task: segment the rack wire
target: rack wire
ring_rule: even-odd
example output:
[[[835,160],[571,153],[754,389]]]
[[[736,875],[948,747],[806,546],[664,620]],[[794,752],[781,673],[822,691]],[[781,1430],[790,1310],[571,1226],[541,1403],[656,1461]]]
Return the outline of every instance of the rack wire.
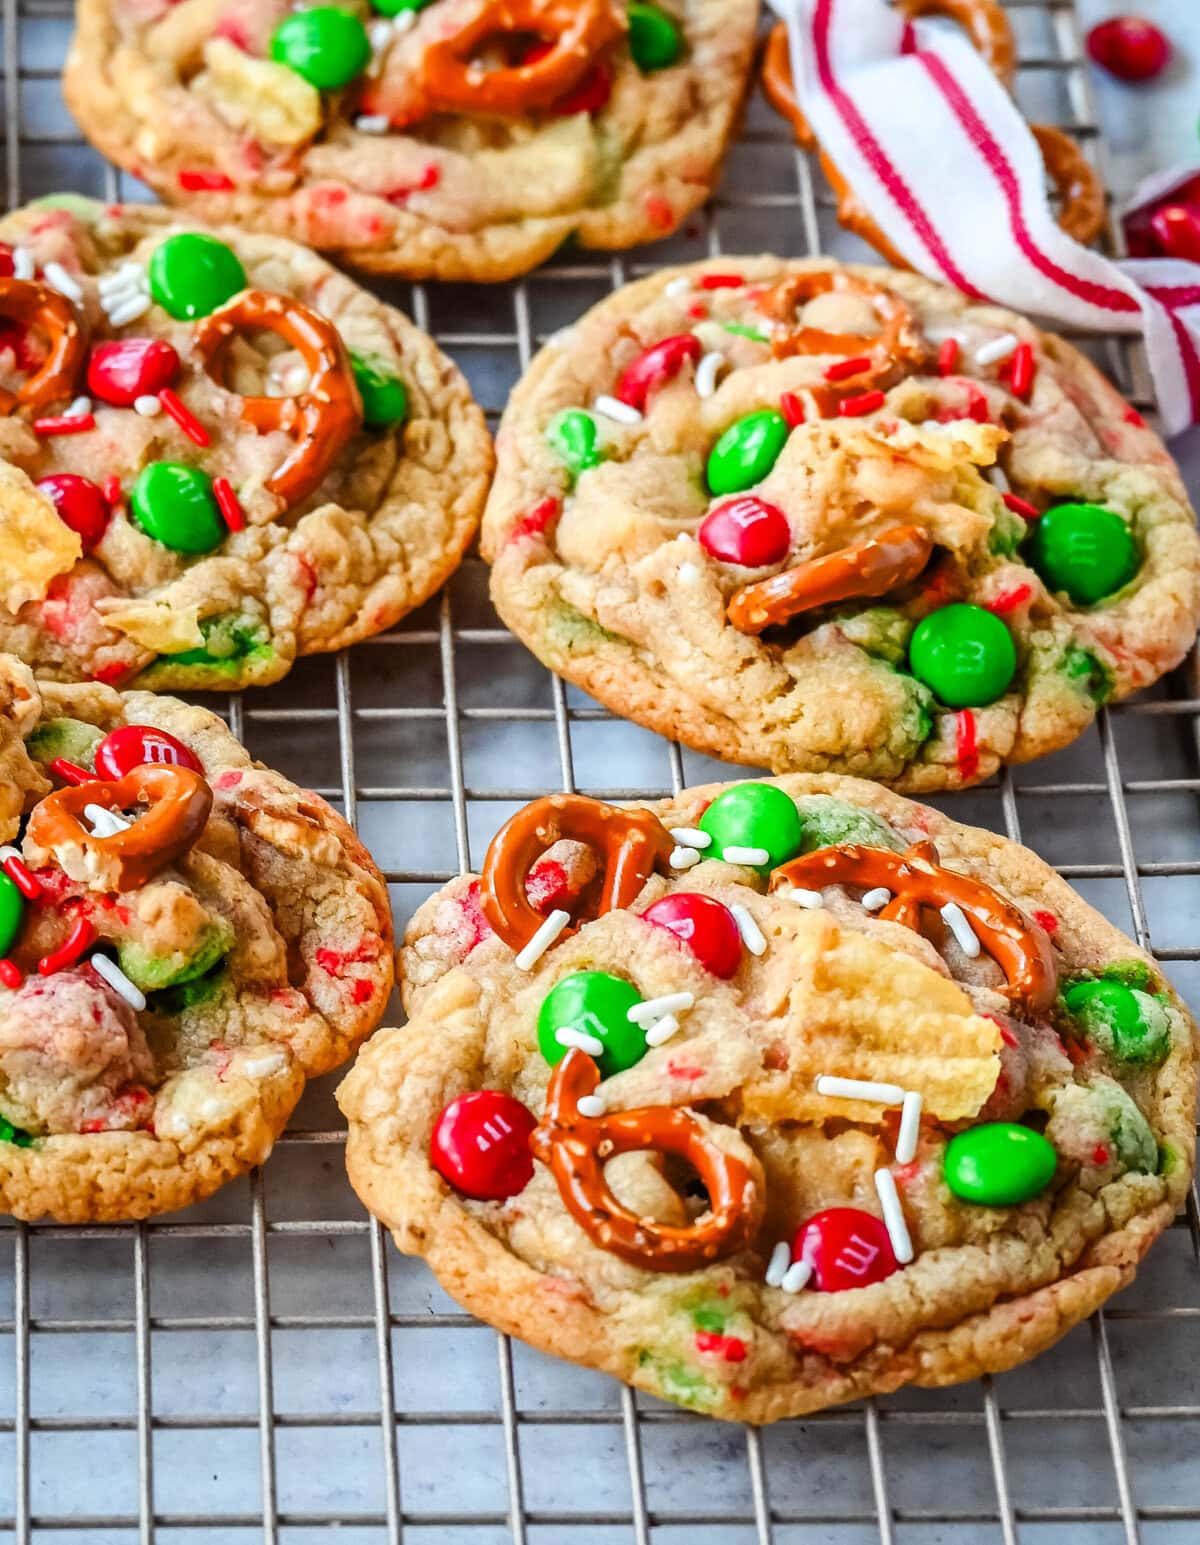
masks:
[[[704,1421],[510,1342],[455,1308],[420,1264],[399,1257],[347,1188],[332,1078],[312,1087],[267,1167],[189,1212],[151,1224],[98,1228],[8,1225],[0,1235],[14,1268],[0,1285],[0,1541],[214,1544],[469,1545],[909,1545],[913,1542],[1183,1545],[1200,1537],[1200,1468],[1194,1460],[1200,1403],[1200,1232],[1196,1202],[1157,1245],[1134,1286],[1032,1365],[953,1390],[907,1392],[757,1431]],[[610,798],[656,797],[729,770],[612,717],[547,673],[496,623],[481,562],[472,556],[442,595],[396,630],[347,655],[303,661],[279,687],[227,701],[229,723],[257,755],[333,799],[358,826],[387,874],[399,927],[430,890],[479,858],[491,833],[520,802],[559,786]],[[1184,994],[1198,1002],[1200,699],[1193,662],[1138,702],[1106,712],[1078,745],[974,792],[937,801],[954,814],[1034,844],[1084,895],[1158,957]],[[537,343],[612,288],[659,265],[725,250],[854,253],[808,163],[757,98],[716,202],[670,242],[625,256],[566,255],[525,282],[493,287],[383,286],[462,363],[492,423]],[[65,0],[2,0],[6,196],[10,205],[63,186],[111,199],[148,196],[84,145],[62,105],[57,82],[71,20]],[[1063,124],[1102,162],[1072,0],[1009,0],[1020,43],[1019,97],[1032,118]],[[1129,340],[1077,339],[1152,416],[1145,362]]]

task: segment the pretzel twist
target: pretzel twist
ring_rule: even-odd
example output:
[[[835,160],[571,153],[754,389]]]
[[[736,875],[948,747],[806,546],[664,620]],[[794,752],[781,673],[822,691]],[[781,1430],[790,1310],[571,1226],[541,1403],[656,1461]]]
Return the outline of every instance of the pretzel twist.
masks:
[[[59,789],[42,800],[31,813],[26,834],[25,856],[37,863],[53,858],[72,879],[87,883],[96,890],[123,891],[142,887],[153,875],[192,847],[204,830],[212,805],[212,789],[202,777],[187,768],[160,763],[138,766],[116,781],[96,780]],[[131,826],[110,836],[98,836],[82,824],[84,808],[93,803],[115,812],[145,806]]]
[[[1040,147],[1047,173],[1061,197],[1059,224],[1065,232],[1085,245],[1096,237],[1104,222],[1104,196],[1098,176],[1073,140],[1052,126],[1029,125]],[[899,0],[899,7],[910,20],[922,16],[941,16],[960,25],[978,52],[1006,90],[1011,91],[1015,74],[1015,45],[1009,20],[997,0]],[[764,93],[777,112],[791,123],[797,142],[808,151],[821,149],[796,99],[786,24],[781,22],[771,32],[764,55],[762,74]],[[822,150],[819,161],[836,195],[838,222],[872,246],[894,266],[906,269],[909,265],[890,242],[829,157]]]
[[[738,1251],[752,1241],[763,1213],[762,1173],[751,1155],[749,1163],[721,1148],[710,1134],[710,1124],[689,1110],[665,1106],[647,1107],[591,1117],[580,1115],[577,1102],[594,1091],[601,1080],[595,1061],[573,1048],[557,1066],[548,1087],[545,1111],[529,1142],[533,1154],[552,1172],[567,1210],[596,1245],[647,1271],[684,1271],[696,1269]],[[694,1168],[708,1193],[710,1212],[688,1227],[664,1224],[634,1214],[617,1199],[604,1181],[604,1164],[614,1156],[638,1150],[677,1154]]]
[[[856,597],[880,596],[916,578],[926,566],[934,543],[923,529],[906,525],[888,528],[874,538],[806,562],[735,591],[726,608],[730,622],[742,633],[755,635],[802,612]]]
[[[1006,978],[1008,995],[1036,1014],[1044,1012],[1055,998],[1057,970],[1049,939],[1017,907],[984,882],[942,867],[935,844],[924,840],[902,854],[855,845],[824,848],[788,862],[771,873],[771,890],[787,885],[818,889],[827,884],[845,884],[869,890],[884,886],[893,896],[877,916],[920,932],[922,907],[937,909],[952,901],[964,909],[984,949],[998,963]]]
[[[609,0],[481,0],[473,16],[454,32],[428,43],[418,67],[414,96],[405,113],[407,122],[440,112],[520,116],[532,110],[549,107],[581,82],[598,53],[626,33],[625,15]],[[532,34],[552,44],[548,50],[520,63],[489,69],[480,66],[476,57],[488,43],[521,34]]]
[[[43,365],[14,392],[0,387],[0,416],[9,416],[20,409],[37,410],[54,402],[71,397],[86,354],[86,337],[78,312],[68,297],[46,284],[0,276],[0,314],[24,326],[38,328],[49,339],[49,350]]]
[[[557,795],[535,800],[516,813],[491,840],[481,874],[481,902],[489,924],[504,942],[519,952],[545,921],[528,900],[524,882],[533,863],[556,842],[568,837],[602,850],[604,877],[597,914],[629,907],[655,868],[665,869],[674,843],[658,818],[645,809],[624,809],[580,795]]]
[[[240,417],[259,431],[284,430],[297,444],[264,485],[290,508],[306,499],[319,485],[349,439],[362,425],[361,405],[350,362],[340,336],[332,322],[289,296],[247,289],[197,323],[193,339],[198,360],[217,385],[225,387],[226,352],[242,328],[257,327],[274,331],[299,350],[311,375],[306,391],[294,397],[243,396]]]

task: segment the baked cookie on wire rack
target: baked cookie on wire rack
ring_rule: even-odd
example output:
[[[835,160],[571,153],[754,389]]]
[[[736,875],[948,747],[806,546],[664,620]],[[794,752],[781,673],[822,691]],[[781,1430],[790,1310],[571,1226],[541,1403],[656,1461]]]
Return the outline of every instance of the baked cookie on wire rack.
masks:
[[[1194,1142],[1194,1024],[1156,966],[1029,850],[860,780],[795,774],[772,782],[710,785],[646,809],[622,809],[574,795],[542,799],[518,812],[491,843],[481,875],[457,878],[416,912],[399,958],[410,1024],[376,1034],[337,1094],[350,1123],[346,1163],[356,1191],[405,1252],[425,1257],[447,1291],[480,1318],[545,1350],[606,1371],[648,1392],[716,1417],[763,1423],[910,1384],[937,1386],[1012,1367],[1050,1345],[1132,1278],[1138,1261],[1188,1196]]]
[[[189,1205],[265,1159],[310,1079],[341,1064],[382,1017],[393,977],[391,915],[383,879],[348,825],[322,800],[255,762],[214,714],[176,699],[91,685],[37,685],[25,665],[0,655],[0,1024],[0,1210],[30,1221],[45,1215],[71,1223],[139,1218]]]
[[[378,274],[496,281],[529,271],[573,235],[586,248],[621,249],[668,235],[710,195],[738,120],[753,62],[758,0],[395,0],[300,7],[278,0],[81,0],[64,79],[65,98],[84,130],[103,153],[203,219],[278,232]]]
[[[69,196],[33,204],[0,220],[0,645],[21,656],[41,677],[175,688],[234,688],[278,680],[300,655],[340,648],[386,629],[433,594],[455,568],[476,530],[492,468],[491,437],[460,373],[424,333],[310,252],[275,238],[192,228],[158,207],[108,206]]]
[[[729,257],[657,274],[614,293],[541,350],[510,399],[498,435],[498,472],[484,517],[482,546],[499,615],[545,664],[619,713],[713,755],[757,767],[861,773],[915,792],[962,785],[1068,744],[1090,724],[1100,704],[1149,684],[1184,658],[1200,619],[1200,543],[1180,476],[1159,439],[1080,352],[1009,311],[976,303],[913,274],[827,261]]]

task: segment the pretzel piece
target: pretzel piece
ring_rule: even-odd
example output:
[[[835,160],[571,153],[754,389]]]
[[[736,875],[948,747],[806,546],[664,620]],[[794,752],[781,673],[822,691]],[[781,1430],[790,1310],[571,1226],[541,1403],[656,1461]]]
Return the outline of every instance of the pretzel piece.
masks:
[[[531,866],[548,848],[567,837],[602,849],[604,877],[597,913],[629,907],[654,869],[666,870],[674,844],[664,825],[645,809],[624,809],[581,795],[557,795],[535,800],[516,813],[496,834],[488,848],[481,875],[481,900],[484,913],[493,930],[516,952],[523,948],[546,920],[529,902],[524,885]]]
[[[46,335],[50,345],[45,362],[14,392],[0,387],[0,416],[9,416],[20,409],[37,410],[54,402],[72,397],[86,353],[86,338],[79,314],[70,299],[49,285],[8,277],[0,277],[0,314],[26,327],[34,327]]]
[[[99,890],[122,891],[140,888],[155,874],[193,846],[205,828],[212,805],[212,791],[206,780],[187,768],[163,764],[147,764],[136,767],[116,781],[94,780],[60,789],[43,799],[30,814],[25,843],[25,856],[37,865],[53,858],[70,878]],[[83,824],[85,807],[92,803],[117,812],[139,806],[145,807],[130,826],[109,836],[100,836]]]
[[[733,592],[726,610],[731,624],[744,634],[755,635],[802,612],[855,597],[878,597],[916,578],[926,566],[934,545],[924,529],[903,525],[887,529],[874,538],[806,562]]]
[[[868,890],[884,887],[893,897],[876,916],[920,932],[922,907],[938,910],[950,901],[961,906],[981,943],[1004,972],[1009,996],[1036,1014],[1043,1013],[1053,1001],[1057,984],[1057,968],[1048,938],[1017,907],[985,883],[941,866],[935,844],[924,840],[902,854],[856,845],[822,848],[781,865],[769,878],[772,891],[788,885],[819,890],[827,884],[844,884]]]
[[[225,387],[226,354],[238,331],[255,326],[275,332],[300,351],[311,377],[305,391],[294,397],[243,396],[240,416],[258,431],[285,430],[297,444],[264,485],[290,508],[306,499],[320,484],[349,439],[362,425],[361,405],[349,358],[336,327],[326,318],[288,296],[247,289],[197,323],[193,342],[199,362],[218,386]]]
[[[691,1271],[736,1252],[751,1242],[761,1220],[764,1206],[763,1176],[758,1166],[727,1152],[711,1137],[708,1124],[689,1110],[659,1105],[586,1117],[578,1111],[578,1100],[593,1093],[601,1080],[595,1061],[576,1047],[557,1065],[548,1087],[545,1111],[529,1142],[534,1156],[551,1170],[567,1210],[596,1245],[647,1271]],[[710,1213],[688,1226],[662,1224],[633,1213],[615,1197],[604,1179],[604,1164],[615,1155],[637,1151],[674,1153],[693,1166],[708,1193]]]

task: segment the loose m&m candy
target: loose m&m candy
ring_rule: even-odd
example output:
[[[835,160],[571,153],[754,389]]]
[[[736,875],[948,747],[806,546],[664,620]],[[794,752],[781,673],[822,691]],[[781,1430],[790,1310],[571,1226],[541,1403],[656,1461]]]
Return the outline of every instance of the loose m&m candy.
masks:
[[[773,468],[787,441],[789,428],[782,414],[773,410],[762,410],[746,416],[732,424],[720,437],[710,453],[707,468],[708,487],[714,495],[739,493],[762,481]]]
[[[125,725],[110,732],[96,747],[94,759],[95,770],[98,778],[116,781],[135,768],[144,765],[162,765],[179,766],[201,775],[204,771],[202,763],[188,747],[167,731],[144,725]]]
[[[226,532],[213,491],[211,478],[201,470],[177,462],[152,462],[141,471],[130,495],[130,505],[135,521],[151,537],[173,550],[187,554],[202,554],[211,551],[223,541]]]
[[[59,517],[65,525],[79,536],[84,552],[90,551],[103,537],[111,515],[111,509],[100,488],[88,478],[75,473],[56,473],[38,480],[36,487],[50,498]]]
[[[1091,503],[1069,503],[1052,507],[1043,515],[1034,528],[1030,549],[1030,562],[1051,591],[1064,591],[1076,605],[1092,605],[1122,588],[1136,573],[1140,562],[1137,541],[1127,523],[1115,512]]]
[[[675,892],[656,901],[642,913],[643,921],[671,932],[706,969],[719,978],[726,979],[734,975],[742,959],[742,940],[736,920],[729,908],[714,898],[700,893]]]
[[[751,495],[745,495],[722,502],[712,509],[699,527],[697,538],[702,548],[712,557],[720,561],[746,567],[763,567],[777,563],[785,557],[791,544],[791,531],[783,511],[773,504]]]
[[[710,856],[725,859],[730,849],[736,850],[731,862],[751,862],[738,856],[738,850],[759,850],[767,856],[752,862],[764,874],[800,853],[803,835],[801,819],[794,801],[782,790],[770,784],[750,782],[733,786],[717,796],[701,817],[699,828],[713,838]]]
[[[122,407],[131,407],[138,397],[154,395],[172,384],[180,368],[179,356],[174,347],[165,340],[152,338],[128,338],[103,342],[94,347],[89,357],[87,371],[87,386],[92,396],[107,404]]]
[[[533,1176],[533,1159],[529,1149],[529,1138],[537,1124],[531,1112],[514,1097],[499,1091],[483,1090],[460,1095],[441,1111],[431,1135],[430,1155],[433,1166],[451,1186],[464,1195],[477,1200],[502,1200],[521,1192]]]
[[[1028,1127],[1009,1122],[993,1122],[971,1128],[954,1136],[947,1145],[944,1158],[944,1177],[951,1192],[962,1200],[979,1205],[996,1206],[1017,1205],[1036,1196],[1050,1184],[1057,1167],[1057,1151],[1044,1136]]]
[[[18,887],[7,874],[0,872],[0,957],[6,956],[20,929],[24,908],[24,903]]]
[[[1016,653],[1012,636],[1004,622],[986,609],[967,603],[954,603],[928,615],[916,626],[909,644],[909,657],[912,674],[927,685],[942,703],[954,709],[986,706],[1005,694],[1016,671]]]
[[[698,362],[702,352],[700,340],[693,334],[689,333],[668,338],[648,349],[632,361],[622,374],[616,389],[616,398],[640,411],[644,410],[650,396],[675,377],[687,361]]]
[[[899,1266],[885,1224],[873,1215],[852,1207],[833,1207],[814,1215],[797,1229],[792,1242],[792,1262],[804,1262],[812,1267],[811,1286],[819,1292],[835,1292],[864,1287],[883,1280],[898,1270]]]
[[[295,72],[318,90],[338,90],[346,86],[364,71],[371,59],[371,45],[362,22],[350,12],[333,6],[319,6],[294,12],[278,24],[271,38],[270,58]]]
[[[548,1064],[557,1064],[574,1046],[593,1056],[604,1079],[633,1066],[648,1050],[643,1028],[629,1019],[627,1012],[645,1000],[629,981],[607,972],[591,970],[573,973],[560,980],[544,999],[539,1011],[537,1030],[539,1047]]]
[[[192,232],[183,232],[167,238],[154,251],[148,267],[148,277],[152,298],[176,320],[191,320],[208,315],[247,287],[247,278],[240,260],[228,245],[214,237]]]

